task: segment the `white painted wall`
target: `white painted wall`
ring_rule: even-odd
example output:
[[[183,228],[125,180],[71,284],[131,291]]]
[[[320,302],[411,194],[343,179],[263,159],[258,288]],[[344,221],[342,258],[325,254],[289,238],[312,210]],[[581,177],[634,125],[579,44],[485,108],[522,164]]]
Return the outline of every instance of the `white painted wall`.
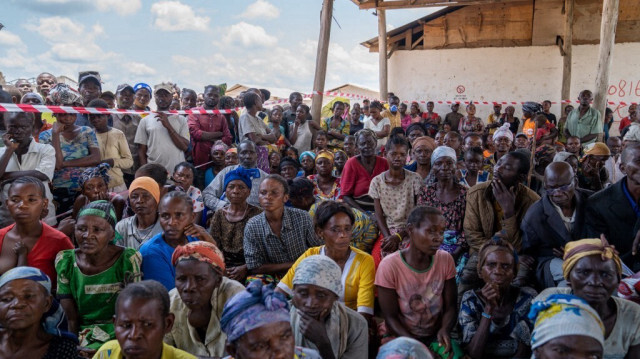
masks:
[[[389,62],[389,89],[403,100],[450,100],[459,99],[481,101],[541,101],[547,99],[554,101],[560,101],[562,74],[562,58],[556,46],[538,46],[533,47],[478,48],[470,49],[395,51]],[[640,101],[640,43],[616,44],[613,55],[613,63],[610,76],[610,101]],[[582,45],[573,47],[572,83],[571,87],[572,99],[577,99],[578,93],[583,89],[594,90],[598,56],[598,45]],[[477,107],[478,116],[485,119],[492,110],[491,105]],[[619,109],[613,106],[616,121],[628,114],[625,106]],[[448,105],[436,105],[436,111],[443,116],[450,110]],[[560,117],[560,105],[554,105],[551,111]],[[460,95],[456,90],[459,85],[466,89]],[[520,107],[516,105],[516,116],[521,117]],[[618,87],[625,85],[622,91]],[[464,105],[460,110],[464,114]]]

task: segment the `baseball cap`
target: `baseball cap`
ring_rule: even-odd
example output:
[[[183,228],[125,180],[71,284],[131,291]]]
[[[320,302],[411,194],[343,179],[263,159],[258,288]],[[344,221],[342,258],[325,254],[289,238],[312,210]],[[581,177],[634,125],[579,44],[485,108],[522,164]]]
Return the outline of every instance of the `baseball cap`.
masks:
[[[83,72],[79,72],[78,82],[78,86],[79,86],[84,82],[91,79],[95,80],[101,88],[101,77],[98,71],[81,71]]]
[[[141,89],[146,89],[149,93],[151,98],[153,93],[153,92],[151,88],[148,84],[144,83],[137,83],[137,84],[133,86],[134,93],[136,93]]]
[[[117,86],[116,93],[117,94],[126,89],[128,89],[135,93],[134,88],[130,85],[126,83],[125,84],[121,84]]]
[[[171,94],[173,93],[174,89],[173,85],[168,83],[164,83],[164,82],[154,86],[154,94],[157,95],[157,94],[160,90],[164,90]]]
[[[515,137],[515,138],[522,137],[527,138],[528,140],[528,136],[524,133],[520,132],[521,133],[517,133]]]

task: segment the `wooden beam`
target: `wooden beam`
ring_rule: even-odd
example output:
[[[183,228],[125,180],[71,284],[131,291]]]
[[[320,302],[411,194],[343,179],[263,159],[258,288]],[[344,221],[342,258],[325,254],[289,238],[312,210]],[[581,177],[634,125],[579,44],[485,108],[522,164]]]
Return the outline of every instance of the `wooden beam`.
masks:
[[[573,27],[574,5],[575,0],[565,0],[565,21],[564,26],[563,51],[563,72],[561,92],[561,100],[571,99],[571,87],[570,89],[572,74],[572,56],[573,34]],[[568,104],[561,105],[561,115],[564,114],[564,109]]]
[[[407,50],[411,50],[412,40],[412,29],[407,29],[409,30],[405,31],[405,42],[404,49]]]
[[[529,2],[532,0],[453,0],[449,1],[445,0],[390,0],[364,1],[352,0],[361,10],[368,9],[383,9],[387,10],[396,9],[419,8],[424,7],[461,6],[480,5],[503,3]]]
[[[378,22],[378,30],[379,34],[378,36],[379,52],[379,73],[380,95],[381,100],[387,99],[388,88],[387,61],[387,40],[386,21],[386,17],[385,10],[379,9],[377,10]]]
[[[615,42],[615,38],[619,7],[619,0],[604,0],[601,26],[600,37],[599,58],[595,85],[594,108],[600,112],[602,120],[605,118],[610,70]],[[600,136],[599,141],[602,141],[602,136]]]
[[[312,99],[311,115],[313,120],[320,124],[321,118],[320,120],[323,97],[323,94],[315,94],[316,91],[321,93],[324,92],[327,65],[328,51],[330,39],[333,5],[334,0],[324,0],[321,12],[321,23],[317,51],[316,64],[313,89],[314,93]]]

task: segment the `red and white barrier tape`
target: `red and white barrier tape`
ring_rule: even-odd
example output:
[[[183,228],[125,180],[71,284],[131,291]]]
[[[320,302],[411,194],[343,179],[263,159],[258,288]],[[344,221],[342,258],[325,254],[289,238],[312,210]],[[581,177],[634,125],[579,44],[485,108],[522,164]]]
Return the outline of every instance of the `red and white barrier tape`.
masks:
[[[92,114],[146,114],[157,113],[157,111],[147,111],[116,109],[94,108],[70,106],[57,106],[37,105],[0,103],[0,112],[32,112],[36,113],[43,112],[57,113]],[[230,114],[236,111],[240,110],[240,108],[235,109],[219,110],[206,110],[202,109],[188,110],[180,110],[160,111],[169,114],[178,114],[182,115],[189,114]]]

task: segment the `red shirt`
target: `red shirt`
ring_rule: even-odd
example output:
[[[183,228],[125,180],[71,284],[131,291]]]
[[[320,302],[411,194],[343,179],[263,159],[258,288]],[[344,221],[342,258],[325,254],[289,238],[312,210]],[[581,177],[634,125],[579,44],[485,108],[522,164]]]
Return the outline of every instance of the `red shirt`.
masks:
[[[48,275],[52,283],[52,288],[57,288],[57,276],[55,268],[55,258],[59,251],[70,249],[75,249],[72,243],[66,235],[41,221],[42,227],[42,232],[40,237],[27,256],[27,265],[41,270]],[[0,251],[1,251],[5,235],[15,226],[15,223],[4,228],[0,229]]]
[[[623,118],[620,123],[619,126],[619,131],[622,132],[622,130],[631,124],[631,122],[628,116],[624,118]]]
[[[357,156],[355,156],[346,161],[341,178],[341,192],[342,196],[348,195],[346,196],[359,197],[368,194],[370,184],[373,178],[379,174],[389,169],[387,160],[382,157],[376,156],[376,162],[372,173],[370,175],[357,158]]]
[[[226,118],[220,114],[203,114],[195,115],[193,114],[188,116],[188,125],[191,138],[193,145],[192,153],[194,164],[197,166],[206,163],[210,161],[210,151],[215,141],[207,141],[202,139],[202,132],[222,132],[224,136],[220,139],[226,144],[231,145],[232,138],[227,123]],[[203,109],[202,107],[191,109],[196,110]]]

